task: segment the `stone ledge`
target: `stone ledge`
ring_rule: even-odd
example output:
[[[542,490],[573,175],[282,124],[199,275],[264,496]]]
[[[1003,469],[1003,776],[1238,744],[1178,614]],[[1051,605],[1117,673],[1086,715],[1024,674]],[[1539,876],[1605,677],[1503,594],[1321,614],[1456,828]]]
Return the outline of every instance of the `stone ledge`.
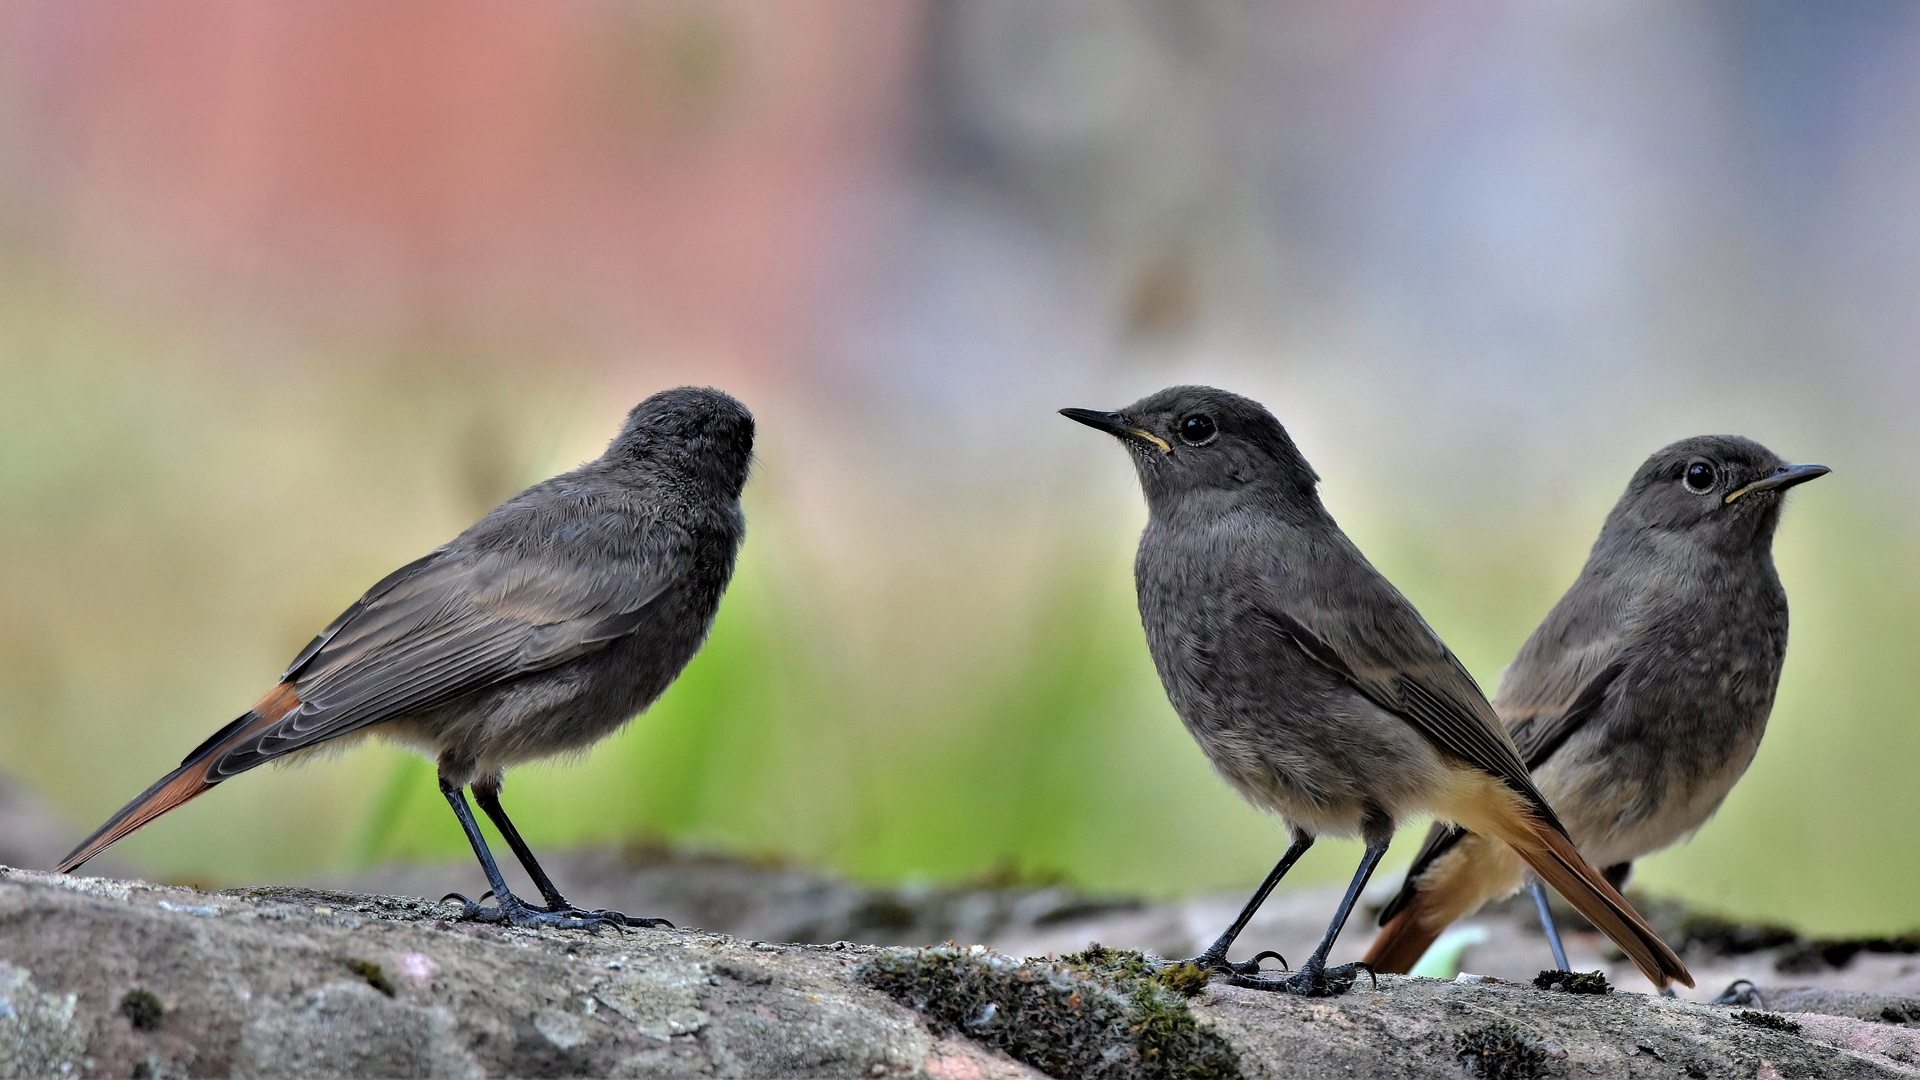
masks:
[[[449,909],[423,900],[299,889],[210,892],[0,869],[0,1076],[778,1076],[994,1078],[1042,1075],[996,1048],[1003,1041],[944,1019],[952,1009],[917,1012],[861,981],[860,968],[882,957],[896,967],[924,962],[936,953],[852,945],[800,946],[750,941],[702,931],[534,932],[444,921]],[[1485,1075],[1530,1076],[1920,1077],[1920,1028],[1878,1019],[1869,1004],[1832,993],[1774,1025],[1740,1018],[1740,1010],[1626,993],[1578,997],[1505,982],[1462,983],[1389,977],[1337,1000],[1302,1000],[1214,985],[1188,1001],[1195,1019],[1227,1041],[1244,1075],[1461,1077],[1463,1053]],[[994,960],[1006,993],[1055,977],[1059,968]]]

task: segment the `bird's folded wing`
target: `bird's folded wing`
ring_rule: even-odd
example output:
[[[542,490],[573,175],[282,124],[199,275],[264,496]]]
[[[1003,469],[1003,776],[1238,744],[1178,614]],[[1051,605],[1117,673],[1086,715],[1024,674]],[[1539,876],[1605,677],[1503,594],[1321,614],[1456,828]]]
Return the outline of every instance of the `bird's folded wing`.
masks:
[[[210,776],[230,776],[272,758],[379,722],[421,711],[490,685],[575,659],[634,629],[650,604],[681,571],[688,546],[666,537],[643,558],[624,561],[620,574],[584,569],[551,559],[529,559],[513,553],[438,551],[381,581],[306,648],[287,674],[300,705],[254,737],[223,754]]]
[[[1530,802],[1539,815],[1559,828],[1558,821],[1532,782],[1522,758],[1471,676],[1406,600],[1376,575],[1372,589],[1353,581],[1349,586],[1379,594],[1350,597],[1342,607],[1275,598],[1262,611],[1269,621],[1311,657],[1341,675],[1377,705],[1411,723],[1438,746],[1474,766],[1500,778]],[[1350,609],[1364,612],[1365,626],[1358,625]]]
[[[1531,680],[1522,687],[1535,693],[1518,699],[1510,697],[1515,681],[1511,675],[1497,707],[1529,772],[1540,767],[1599,710],[1610,687],[1625,668],[1624,660],[1605,661],[1617,650],[1612,639],[1596,643],[1593,649],[1560,654],[1564,661],[1550,677]],[[1401,891],[1378,914],[1383,926],[1410,901],[1422,874],[1467,834],[1463,828],[1435,823],[1409,867]],[[1605,665],[1596,673],[1587,671],[1597,663]],[[1582,683],[1574,680],[1583,673],[1587,676]]]
[[[1618,657],[1617,642],[1604,641],[1587,650],[1562,654],[1552,670],[1533,677],[1522,671],[1519,679],[1510,679],[1497,708],[1529,770],[1537,769],[1599,712],[1616,680],[1627,668],[1625,660]]]

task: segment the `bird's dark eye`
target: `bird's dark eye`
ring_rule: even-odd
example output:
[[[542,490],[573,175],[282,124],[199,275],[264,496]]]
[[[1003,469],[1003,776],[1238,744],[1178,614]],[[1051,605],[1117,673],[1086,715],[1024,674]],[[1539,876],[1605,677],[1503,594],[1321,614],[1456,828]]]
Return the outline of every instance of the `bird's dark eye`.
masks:
[[[1189,445],[1198,446],[1206,444],[1215,438],[1217,431],[1215,423],[1206,415],[1196,414],[1182,420],[1178,429],[1181,439]]]
[[[1697,494],[1703,494],[1711,489],[1717,477],[1712,466],[1705,462],[1694,462],[1687,467],[1683,477],[1683,481],[1688,490]]]

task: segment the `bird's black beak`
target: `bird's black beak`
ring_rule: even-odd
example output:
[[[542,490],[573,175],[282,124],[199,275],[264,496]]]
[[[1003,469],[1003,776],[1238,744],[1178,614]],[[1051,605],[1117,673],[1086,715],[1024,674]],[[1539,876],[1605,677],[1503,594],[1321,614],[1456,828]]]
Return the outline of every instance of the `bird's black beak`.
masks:
[[[1782,490],[1827,474],[1831,471],[1827,466],[1816,464],[1781,465],[1773,475],[1744,486],[1730,493],[1725,497],[1724,502],[1730,504],[1747,495],[1761,492]]]
[[[1076,408],[1064,408],[1059,410],[1060,414],[1078,422],[1123,439],[1130,439],[1150,444],[1164,453],[1170,453],[1171,447],[1166,441],[1147,431],[1131,426],[1120,412],[1105,412]]]

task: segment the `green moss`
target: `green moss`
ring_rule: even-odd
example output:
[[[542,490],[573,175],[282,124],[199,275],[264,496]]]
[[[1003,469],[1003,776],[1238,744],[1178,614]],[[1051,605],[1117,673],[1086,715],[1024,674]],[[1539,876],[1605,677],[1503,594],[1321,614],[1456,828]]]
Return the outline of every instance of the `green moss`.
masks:
[[[1210,1027],[1197,1021],[1183,996],[1167,988],[1159,977],[1161,966],[1139,953],[1094,947],[1056,961],[1018,961],[981,949],[946,948],[890,951],[861,964],[857,977],[927,1016],[935,1026],[999,1048],[1048,1075],[1065,1078],[1184,1078],[1188,1080],[1223,1080],[1242,1076],[1237,1052]]]
[[[1533,984],[1537,989],[1581,994],[1604,995],[1613,990],[1603,971],[1573,972],[1555,969],[1542,971],[1533,979]]]
[[[1205,969],[1191,962],[1183,962],[1162,968],[1155,977],[1162,985],[1186,997],[1194,997],[1206,990],[1211,974]]]
[[[1079,952],[1066,954],[1060,957],[1058,962],[1072,969],[1108,979],[1135,979],[1152,977],[1157,966],[1139,951],[1113,949],[1095,942]]]
[[[1452,1041],[1455,1055],[1469,1075],[1486,1080],[1534,1080],[1544,1074],[1548,1054],[1540,1041],[1508,1021],[1497,1020],[1485,1026],[1457,1033]]]
[[[1086,949],[1060,957],[1058,962],[1072,969],[1130,985],[1135,981],[1146,980],[1186,997],[1196,996],[1206,989],[1210,976],[1208,972],[1191,962],[1168,964],[1134,950],[1117,950],[1093,942]]]

